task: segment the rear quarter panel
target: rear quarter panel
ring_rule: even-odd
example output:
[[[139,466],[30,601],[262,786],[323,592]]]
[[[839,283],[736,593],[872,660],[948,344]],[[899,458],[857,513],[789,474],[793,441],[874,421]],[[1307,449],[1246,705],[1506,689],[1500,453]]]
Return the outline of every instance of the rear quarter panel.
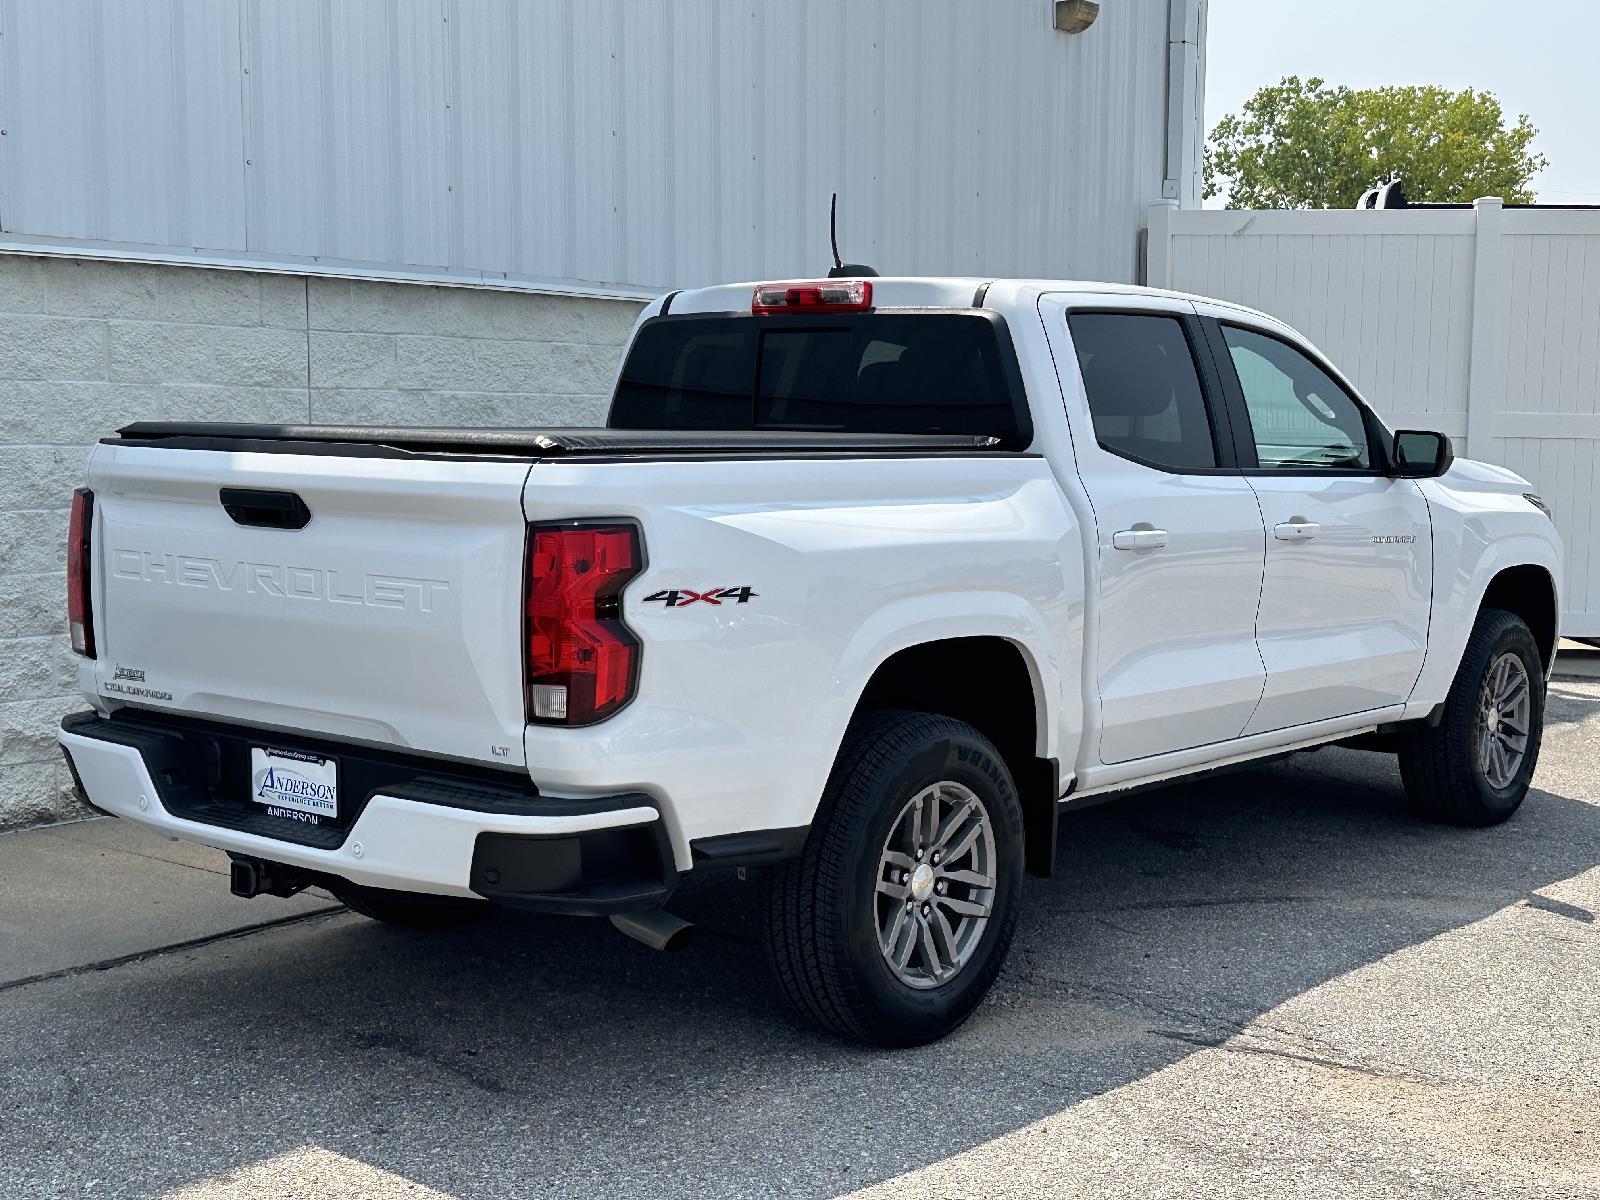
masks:
[[[644,526],[647,567],[624,593],[624,618],[644,643],[637,699],[611,719],[586,730],[529,726],[524,743],[530,774],[546,793],[578,795],[624,788],[643,789],[661,800],[683,866],[691,840],[731,832],[798,827],[810,822],[851,714],[874,669],[899,649],[946,637],[997,636],[1016,644],[1028,664],[1040,712],[1039,753],[1054,755],[1065,725],[1075,735],[1083,597],[1079,531],[1042,457],[980,453],[966,457],[736,460],[538,464],[530,474],[524,503],[529,520],[630,517]],[[754,593],[747,603],[693,601],[672,607],[647,598],[662,591],[747,587]],[[1063,680],[1070,682],[1071,705],[1063,705]]]

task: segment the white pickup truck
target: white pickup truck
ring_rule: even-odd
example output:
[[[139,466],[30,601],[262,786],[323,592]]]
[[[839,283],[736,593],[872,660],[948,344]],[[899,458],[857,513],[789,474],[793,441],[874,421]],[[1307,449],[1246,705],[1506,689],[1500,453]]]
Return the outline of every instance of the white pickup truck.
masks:
[[[89,711],[65,719],[59,737],[85,800],[96,808],[230,853],[237,894],[286,894],[315,883],[377,919],[430,924],[498,905],[609,916],[641,938],[665,942],[675,927],[664,906],[687,871],[765,867],[772,967],[796,1011],[831,1032],[879,1044],[937,1039],[969,1015],[1000,969],[1017,923],[1024,874],[1050,872],[1060,811],[1141,785],[1337,741],[1398,752],[1406,793],[1421,816],[1477,826],[1509,818],[1530,787],[1557,633],[1561,547],[1539,497],[1510,471],[1454,458],[1442,434],[1390,431],[1306,340],[1271,317],[1212,300],[1114,285],[968,279],[848,278],[678,291],[646,309],[621,368],[606,428],[547,431],[136,424],[94,448],[70,524],[69,619]]]

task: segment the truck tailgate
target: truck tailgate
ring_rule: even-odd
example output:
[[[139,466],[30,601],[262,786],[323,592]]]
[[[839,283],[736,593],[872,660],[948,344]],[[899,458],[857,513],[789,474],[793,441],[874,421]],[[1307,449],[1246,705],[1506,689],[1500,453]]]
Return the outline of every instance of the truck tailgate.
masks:
[[[100,638],[99,659],[87,664],[93,691],[111,701],[405,748],[499,765],[523,763],[522,596],[526,527],[521,504],[529,461],[414,456],[367,457],[180,448],[110,441],[96,447],[88,475],[95,498],[95,609]],[[310,518],[300,529],[263,525],[286,492],[302,501]],[[252,489],[278,496],[247,496],[238,521],[223,507],[222,489]]]

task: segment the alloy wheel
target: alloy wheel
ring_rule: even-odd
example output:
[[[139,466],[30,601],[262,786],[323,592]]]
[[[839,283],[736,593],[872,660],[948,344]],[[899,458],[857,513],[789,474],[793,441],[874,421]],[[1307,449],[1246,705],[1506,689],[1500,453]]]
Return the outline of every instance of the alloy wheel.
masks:
[[[1531,692],[1529,676],[1520,656],[1508,651],[1495,658],[1486,673],[1480,693],[1479,713],[1475,731],[1478,766],[1489,785],[1497,791],[1511,787],[1523,764],[1529,744]]]
[[[912,988],[927,989],[949,982],[970,962],[981,943],[994,906],[998,851],[991,817],[978,795],[958,782],[942,781],[921,790],[907,802],[891,827],[879,860],[874,908],[881,953],[896,978]]]

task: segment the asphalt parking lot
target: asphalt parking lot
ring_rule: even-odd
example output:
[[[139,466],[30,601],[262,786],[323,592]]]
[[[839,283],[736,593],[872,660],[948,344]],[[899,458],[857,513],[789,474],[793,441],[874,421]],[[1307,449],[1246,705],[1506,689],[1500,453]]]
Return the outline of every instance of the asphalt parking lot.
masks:
[[[0,1197],[580,1197],[1463,1196],[1600,1196],[1600,681],[1555,682],[1536,791],[1513,823],[1485,832],[1422,826],[1405,814],[1392,759],[1340,749],[1319,752],[1087,810],[1063,820],[1058,877],[1028,885],[1026,914],[1008,969],[976,1018],[946,1043],[906,1053],[851,1048],[787,1024],[768,989],[752,928],[759,883],[698,885],[684,905],[710,932],[678,955],[657,955],[596,922],[506,915],[451,935],[398,933],[331,907],[322,899],[233,901],[217,856],[153,840],[106,821],[0,836]],[[30,870],[60,881],[57,894],[21,893]]]

